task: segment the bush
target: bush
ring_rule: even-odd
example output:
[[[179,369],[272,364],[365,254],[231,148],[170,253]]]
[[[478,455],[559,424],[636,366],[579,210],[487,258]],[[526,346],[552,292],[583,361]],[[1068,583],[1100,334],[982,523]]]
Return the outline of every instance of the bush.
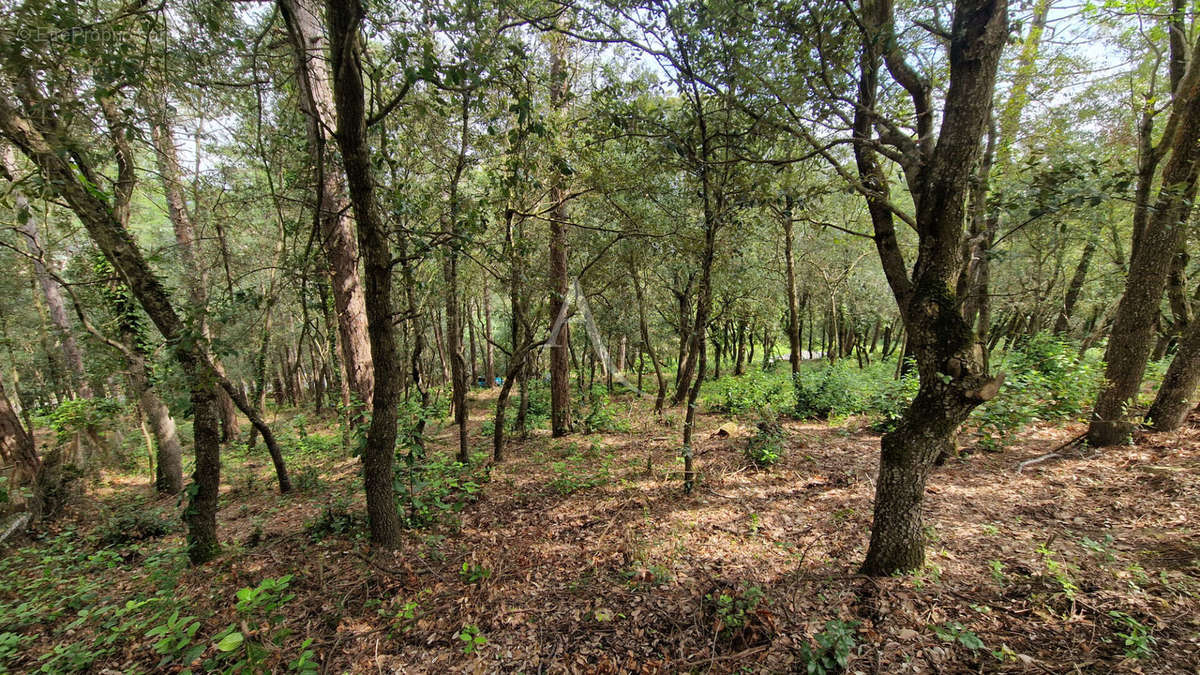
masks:
[[[1103,377],[1103,364],[1095,354],[1080,356],[1075,346],[1052,335],[1039,334],[1029,338],[1005,354],[993,367],[993,371],[1007,373],[1006,381],[995,398],[974,411],[970,419],[976,427],[980,446],[986,449],[998,449],[1007,444],[1018,430],[1035,421],[1053,421],[1079,418],[1086,415],[1095,398]]]
[[[319,516],[312,521],[306,524],[305,529],[311,538],[318,541],[330,535],[343,536],[363,532],[366,527],[366,519],[364,515],[359,513],[350,511],[344,503],[336,503],[326,505]]]
[[[115,515],[97,529],[98,540],[101,545],[107,547],[123,546],[134,542],[161,537],[171,533],[175,528],[175,518],[164,509],[147,509],[141,505],[136,505]]]
[[[755,467],[765,468],[775,464],[782,456],[785,450],[784,443],[786,436],[786,430],[775,419],[764,419],[757,424],[757,433],[749,439],[744,455]]]
[[[580,403],[577,409],[584,412],[583,421],[583,433],[588,434],[598,432],[615,432],[628,433],[630,429],[629,422],[614,412],[606,387],[599,385],[594,385],[588,401]]]
[[[881,392],[891,385],[894,365],[885,361],[877,362],[863,369],[859,369],[856,364],[848,360],[841,360],[831,364],[824,364],[815,367],[815,372],[797,374],[794,379],[794,414],[801,419],[825,419],[867,412],[881,400]]]
[[[778,411],[786,410],[791,407],[790,374],[786,372],[766,372],[754,371],[742,376],[722,378],[710,384],[705,396],[711,410],[732,415],[742,415],[755,413],[764,409]]]
[[[477,457],[471,465],[464,465],[450,455],[427,458],[415,450],[407,455],[396,473],[394,485],[397,497],[397,507],[406,526],[414,529],[430,527],[461,511],[469,504],[477,500],[483,484],[490,480],[490,469],[483,463],[485,458]]]

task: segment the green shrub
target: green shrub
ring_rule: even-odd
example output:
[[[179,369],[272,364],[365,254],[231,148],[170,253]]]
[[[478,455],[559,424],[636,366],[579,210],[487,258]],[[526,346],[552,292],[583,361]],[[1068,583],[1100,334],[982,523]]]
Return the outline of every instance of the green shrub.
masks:
[[[782,411],[792,407],[791,396],[790,373],[781,371],[775,372],[753,371],[744,375],[724,377],[707,386],[703,396],[711,410],[732,415],[741,415],[752,414],[762,410]]]
[[[124,546],[134,542],[165,536],[176,529],[176,517],[165,508],[154,508],[148,509],[143,505],[136,505],[125,509],[116,514],[96,530],[99,543],[103,546],[110,547]]]
[[[608,432],[614,432],[627,433],[631,430],[629,422],[614,411],[606,387],[600,385],[592,386],[591,393],[587,401],[580,404],[577,408],[583,412],[583,433]]]
[[[830,620],[825,625],[825,629],[813,636],[817,645],[815,649],[809,644],[803,645],[800,650],[800,661],[804,666],[804,672],[810,675],[824,675],[843,672],[848,662],[850,652],[856,644],[855,629],[860,623],[853,621],[847,622],[838,620]]]
[[[745,458],[758,468],[766,468],[776,463],[784,453],[785,447],[786,431],[777,420],[767,418],[758,422],[756,434],[750,438],[744,452]]]
[[[427,457],[418,452],[409,452],[396,473],[394,485],[398,499],[397,507],[406,526],[415,529],[430,527],[461,511],[469,504],[477,500],[483,485],[490,480],[490,468],[484,463],[485,457],[477,456],[470,465],[464,465],[450,455]]]

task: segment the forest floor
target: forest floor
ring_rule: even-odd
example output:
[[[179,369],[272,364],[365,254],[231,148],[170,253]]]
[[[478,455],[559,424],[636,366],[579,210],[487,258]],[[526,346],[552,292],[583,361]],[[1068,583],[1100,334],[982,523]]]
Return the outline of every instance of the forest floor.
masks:
[[[105,472],[90,487],[87,497],[40,539],[0,560],[0,671],[173,672],[244,666],[263,671],[340,672],[826,672],[806,666],[823,661],[831,673],[840,647],[852,673],[1067,672],[1200,673],[1200,430],[1143,436],[1137,445],[1096,452],[1073,450],[1017,471],[1021,462],[1049,452],[1082,432],[1080,425],[1033,426],[1002,452],[974,453],[945,463],[930,479],[927,498],[928,564],[911,576],[872,580],[855,574],[868,543],[879,436],[856,417],[833,424],[788,422],[784,457],[767,471],[751,467],[742,454],[754,424],[703,414],[697,436],[701,480],[691,496],[681,494],[677,410],[660,422],[640,400],[614,399],[630,431],[552,439],[541,431],[510,446],[505,462],[475,472],[444,474],[444,503],[465,495],[460,511],[432,506],[437,523],[407,532],[405,545],[393,553],[371,551],[363,539],[358,464],[332,442],[291,457],[299,491],[283,498],[273,490],[271,463],[258,452],[227,452],[220,524],[225,553],[203,568],[186,567],[181,528],[137,541],[137,513],[179,512],[175,500],[154,500],[143,476]],[[433,453],[448,454],[450,430],[435,425]],[[491,408],[493,392],[472,394],[476,418]],[[474,421],[472,441],[480,449],[488,444]],[[309,438],[334,433],[310,422]]]

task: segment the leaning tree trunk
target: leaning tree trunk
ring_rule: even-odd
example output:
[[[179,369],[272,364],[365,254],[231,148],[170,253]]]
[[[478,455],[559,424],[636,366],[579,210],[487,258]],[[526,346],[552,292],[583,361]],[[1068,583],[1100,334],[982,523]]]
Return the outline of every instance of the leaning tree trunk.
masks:
[[[351,201],[358,226],[358,245],[363,256],[366,310],[375,378],[371,418],[363,454],[364,480],[371,540],[383,548],[394,548],[400,544],[401,524],[395,502],[394,477],[394,457],[397,434],[397,407],[400,402],[401,366],[397,355],[392,305],[392,257],[385,228],[374,202],[374,184],[367,132],[359,36],[362,20],[360,4],[328,0],[326,5],[329,27],[334,97],[337,113],[337,133]]]
[[[195,492],[190,495],[185,517],[188,527],[188,553],[192,564],[199,564],[212,559],[218,552],[216,521],[219,475],[219,432],[216,428],[215,383],[218,379],[199,341],[184,339],[187,334],[184,322],[176,312],[161,281],[151,270],[114,208],[94,186],[102,182],[92,166],[80,156],[52,143],[43,132],[0,96],[0,131],[15,144],[47,175],[55,189],[77,215],[93,240],[126,283],[173,350],[190,384],[196,419],[194,426],[194,450],[196,458]],[[48,110],[35,99],[36,92],[29,91],[24,94],[42,111]],[[44,115],[38,123],[57,125],[57,121]],[[128,166],[130,158],[122,157],[121,165]]]
[[[151,134],[158,168],[164,192],[169,219],[172,223],[180,256],[183,263],[185,285],[195,324],[195,330],[203,342],[208,343],[211,337],[207,316],[207,273],[197,257],[196,233],[194,223],[186,205],[172,128],[169,117],[161,105],[151,112]],[[221,442],[233,441],[238,434],[235,404],[228,396],[218,392],[217,397],[220,414]],[[214,362],[219,374],[225,376],[224,370],[219,363]]]
[[[26,483],[35,486],[30,500],[27,504],[27,509],[35,518],[41,516],[42,506],[41,496],[38,489],[42,463],[37,453],[32,435],[21,422],[8,398],[0,377],[0,461],[13,464],[16,470],[13,475],[15,485]]]
[[[60,349],[72,377],[74,391],[84,398],[91,398],[92,394],[85,370],[81,351],[72,333],[61,291],[57,282],[53,280],[46,266],[45,253],[42,247],[36,221],[24,192],[15,188],[13,194],[18,230],[24,237],[27,251],[33,260],[34,271],[48,309],[51,321],[58,335]],[[2,151],[3,169],[12,181],[18,174],[13,149],[6,145]]]
[[[1174,431],[1181,427],[1189,414],[1196,406],[1198,399],[1197,393],[1200,386],[1200,319],[1193,319],[1188,326],[1176,353],[1164,377],[1147,417],[1150,423],[1151,428],[1157,431]]]
[[[1170,154],[1162,169],[1161,186],[1154,206],[1137,236],[1131,258],[1125,291],[1118,305],[1106,353],[1105,384],[1097,398],[1087,436],[1088,442],[1094,446],[1109,446],[1125,442],[1130,438],[1134,425],[1129,411],[1135,404],[1152,346],[1153,332],[1172,260],[1186,235],[1187,220],[1197,188],[1197,174],[1200,170],[1200,42],[1199,38],[1191,49],[1191,66],[1175,88],[1172,111],[1166,124],[1162,146]]]

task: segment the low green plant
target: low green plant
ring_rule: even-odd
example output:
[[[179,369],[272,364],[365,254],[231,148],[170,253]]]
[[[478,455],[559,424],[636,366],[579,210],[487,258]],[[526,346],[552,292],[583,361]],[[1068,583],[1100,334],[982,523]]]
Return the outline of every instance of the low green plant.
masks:
[[[459,572],[460,577],[464,582],[472,584],[480,584],[490,578],[492,573],[490,569],[478,564],[467,562],[463,562]]]
[[[1137,659],[1146,659],[1153,653],[1153,646],[1156,642],[1149,627],[1135,619],[1127,613],[1114,610],[1109,612],[1109,616],[1113,619],[1117,629],[1116,635],[1124,640],[1126,658]]]
[[[478,499],[482,486],[490,480],[490,470],[482,456],[475,457],[470,465],[465,465],[448,455],[426,457],[415,448],[407,454],[396,474],[395,485],[399,509],[404,523],[408,528],[421,529],[447,522],[456,514]]]
[[[824,626],[824,630],[813,636],[816,646],[805,644],[801,646],[799,662],[803,664],[804,672],[810,675],[827,675],[843,672],[848,663],[851,650],[856,646],[855,630],[860,623],[856,621],[829,620]]]
[[[631,427],[627,419],[616,412],[605,387],[598,385],[592,387],[590,394],[586,401],[581,402],[579,409],[583,414],[582,424],[584,433],[611,432],[628,433]]]
[[[602,448],[598,443],[594,443],[586,450],[580,451],[577,444],[568,445],[569,451],[561,460],[551,462],[550,469],[554,475],[549,482],[549,486],[561,495],[568,495],[580,490],[608,484],[611,480],[611,466],[613,458],[612,453],[602,454]]]
[[[123,546],[134,542],[161,537],[173,532],[177,527],[177,518],[167,508],[147,508],[141,504],[135,504],[117,513],[96,529],[96,537],[102,546]]]
[[[736,590],[706,594],[705,599],[714,617],[714,628],[719,638],[732,641],[742,636],[750,627],[765,595],[760,587],[752,585]]]
[[[343,536],[364,533],[366,525],[366,519],[364,515],[350,510],[347,504],[339,501],[325,506],[319,516],[305,525],[305,530],[312,539],[318,541],[330,536]]]
[[[177,608],[160,624],[145,633],[145,637],[158,638],[153,646],[156,653],[163,656],[156,668],[161,669],[174,662],[190,663],[204,652],[208,646],[202,643],[195,645],[194,638],[201,625],[196,616],[182,616]]]
[[[289,632],[281,626],[284,619],[282,608],[296,596],[288,590],[293,575],[287,575],[277,578],[266,578],[255,587],[243,587],[236,592],[235,609],[241,621],[230,624],[211,638],[217,654],[204,661],[205,670],[226,670],[234,672],[258,672],[268,670],[268,662]],[[250,625],[258,627],[252,632],[242,632]]]
[[[473,654],[488,642],[487,638],[480,631],[478,627],[472,624],[465,624],[456,636],[459,640],[463,642],[462,652],[467,655]]]
[[[962,623],[955,621],[951,621],[941,624],[937,624],[930,626],[937,637],[943,641],[952,644],[956,643],[973,651],[986,648],[984,644],[977,634],[967,629]]]
[[[778,421],[768,418],[764,418],[758,422],[756,434],[750,438],[744,451],[744,455],[749,462],[758,468],[766,468],[778,462],[784,454],[786,431]]]

